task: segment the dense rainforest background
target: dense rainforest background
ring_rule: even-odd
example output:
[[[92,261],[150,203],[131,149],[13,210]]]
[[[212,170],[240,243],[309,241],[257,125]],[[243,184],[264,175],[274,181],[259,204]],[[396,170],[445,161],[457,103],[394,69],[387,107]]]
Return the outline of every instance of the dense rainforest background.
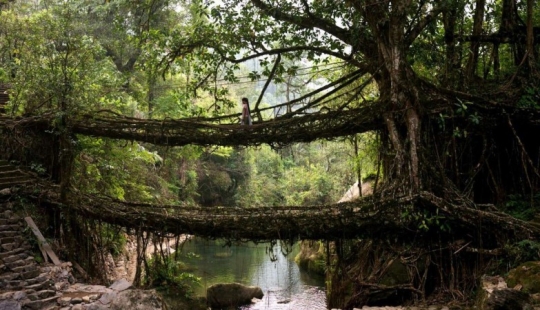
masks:
[[[37,136],[3,136],[8,159],[17,159],[44,177],[60,184],[62,202],[82,193],[107,196],[122,201],[167,205],[232,206],[236,207],[333,205],[354,182],[369,177],[375,187],[370,201],[394,201],[393,207],[373,214],[370,229],[359,233],[361,240],[335,240],[327,250],[336,253],[329,270],[331,306],[348,308],[367,303],[371,295],[387,291],[397,292],[401,300],[422,299],[435,295],[464,300],[476,289],[478,276],[494,270],[507,270],[524,261],[538,259],[540,228],[532,222],[537,214],[540,173],[538,42],[540,11],[534,0],[449,0],[435,1],[391,0],[308,1],[236,0],[214,1],[134,0],[0,1],[0,82],[9,86],[10,100],[5,113],[11,117],[48,119],[49,128]],[[289,141],[259,142],[238,140],[227,144],[220,140],[196,142],[181,146],[143,142],[136,139],[119,140],[102,133],[75,134],[75,123],[101,116],[147,120],[183,119],[237,125],[242,97],[250,98],[254,132],[269,122],[335,113],[334,122],[311,128],[321,140],[302,145],[291,126]],[[95,236],[95,228],[76,215],[55,211],[51,218],[68,222],[74,236]],[[408,285],[381,286],[379,281],[397,259],[408,269]],[[99,262],[81,259],[93,254],[73,251],[67,239],[65,257],[87,263],[88,270],[99,271]],[[363,129],[354,134],[332,134],[349,126],[343,115],[353,114]],[[38,145],[42,134],[54,137],[52,145]],[[119,242],[118,234],[105,234],[109,240],[99,242]],[[50,234],[60,233],[53,226]]]

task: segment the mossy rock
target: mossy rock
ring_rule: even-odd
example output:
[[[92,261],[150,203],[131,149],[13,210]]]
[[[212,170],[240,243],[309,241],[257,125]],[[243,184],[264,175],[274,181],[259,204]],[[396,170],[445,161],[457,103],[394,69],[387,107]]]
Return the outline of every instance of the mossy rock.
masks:
[[[320,242],[306,241],[302,241],[300,244],[300,251],[295,258],[296,263],[298,264],[300,268],[316,274],[325,275],[326,261],[325,253],[324,248]]]
[[[522,285],[522,290],[530,294],[535,294],[540,293],[540,262],[536,261],[530,261],[532,262],[527,262],[511,270],[508,275],[506,281],[511,289],[512,288],[519,284]]]

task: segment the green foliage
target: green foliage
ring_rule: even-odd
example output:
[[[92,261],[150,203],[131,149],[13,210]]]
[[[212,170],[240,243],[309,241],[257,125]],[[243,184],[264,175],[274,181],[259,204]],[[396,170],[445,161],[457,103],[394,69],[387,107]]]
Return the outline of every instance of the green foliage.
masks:
[[[201,286],[201,279],[186,271],[187,268],[185,264],[180,261],[175,259],[173,255],[166,256],[164,259],[160,256],[154,256],[148,261],[149,269],[146,275],[148,281],[151,285],[159,287],[166,290],[169,293],[181,291],[183,292],[185,297],[192,297],[193,293],[193,286]]]
[[[540,102],[540,88],[534,85],[530,85],[525,88],[525,89],[523,94],[519,100],[517,104],[518,107],[525,108],[540,109],[539,100]]]
[[[127,238],[123,231],[118,228],[108,224],[102,224],[100,231],[100,240],[103,248],[107,249],[113,256],[117,256],[123,253],[127,242]]]
[[[132,201],[150,201],[154,199],[160,200],[166,203],[174,201],[172,197],[174,194],[169,192],[167,183],[162,183],[162,178],[155,173],[156,167],[161,164],[162,159],[156,152],[152,152],[138,144],[124,144],[116,141],[86,137],[80,137],[76,145],[81,151],[74,164],[73,177],[73,182],[86,192],[109,196],[118,199],[124,199]]]
[[[503,211],[520,220],[529,221],[533,219],[538,212],[540,205],[540,191],[532,196],[526,197],[522,195],[514,194],[508,195],[506,203],[504,205]]]
[[[416,227],[419,231],[425,232],[434,231],[451,232],[451,226],[447,218],[443,215],[439,214],[439,210],[435,209],[434,211],[426,210],[419,210],[411,206],[412,207],[405,208],[401,215],[404,221],[411,221]]]
[[[44,175],[46,172],[46,168],[41,165],[42,164],[32,162],[29,167],[31,170],[39,174],[40,175]]]
[[[532,261],[540,261],[540,243],[536,241],[532,240],[525,239],[513,244],[509,244],[504,247],[506,257],[499,262],[503,265],[510,269],[515,267],[525,262]]]

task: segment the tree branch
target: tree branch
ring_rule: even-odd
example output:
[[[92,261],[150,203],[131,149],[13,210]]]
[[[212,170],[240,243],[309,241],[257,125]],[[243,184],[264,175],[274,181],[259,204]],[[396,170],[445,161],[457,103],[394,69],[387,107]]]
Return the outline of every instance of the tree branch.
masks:
[[[345,61],[360,68],[360,62],[354,59],[353,59],[352,55],[347,55],[336,52],[322,48],[310,46],[295,46],[291,47],[279,48],[256,53],[239,59],[228,57],[224,54],[221,50],[214,47],[224,60],[234,63],[241,63],[251,59],[269,55],[283,54],[284,53],[299,51],[312,51],[332,56]]]
[[[360,44],[366,44],[364,37],[354,37],[354,40],[351,32],[332,23],[325,19],[316,16],[310,13],[308,17],[299,16],[288,14],[277,8],[269,5],[260,0],[251,0],[251,2],[265,14],[272,17],[277,20],[287,22],[304,28],[308,28],[312,29],[317,28],[333,36],[350,45],[356,45],[358,40]]]
[[[425,28],[429,24],[434,21],[437,16],[447,9],[446,1],[441,1],[436,7],[414,26],[408,34],[405,40],[406,42],[406,46],[410,46]]]
[[[262,121],[262,116],[259,110],[259,105],[263,97],[266,90],[274,76],[278,66],[279,66],[281,59],[281,54],[277,54],[277,57],[273,67],[263,88],[255,105],[254,109],[257,113],[258,121]]]

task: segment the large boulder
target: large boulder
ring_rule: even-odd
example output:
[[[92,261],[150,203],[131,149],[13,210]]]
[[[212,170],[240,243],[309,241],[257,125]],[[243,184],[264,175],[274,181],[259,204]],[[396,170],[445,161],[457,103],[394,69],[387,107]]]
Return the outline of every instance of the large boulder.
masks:
[[[212,309],[235,308],[242,305],[250,304],[252,299],[255,298],[261,299],[264,295],[260,287],[252,286],[247,286],[237,283],[228,283],[224,284],[217,284],[210,286],[207,290],[207,300],[208,304]]]
[[[360,198],[360,188],[359,190],[358,182],[355,182],[344,194],[340,200],[337,202],[340,203],[345,202],[349,202]],[[361,193],[362,193],[362,197],[368,196],[373,194],[373,190],[372,186],[373,182],[371,178],[369,181],[363,182],[361,185],[362,190]]]
[[[524,292],[507,287],[507,284],[502,277],[496,276],[489,276],[483,275],[481,281],[481,288],[477,295],[476,305],[476,309],[483,310],[524,310],[533,309],[530,303],[531,301],[530,295]]]
[[[326,253],[325,248],[323,243],[319,241],[305,240],[300,242],[300,250],[296,257],[295,256],[295,261],[301,269],[310,272],[324,276],[326,267]]]
[[[540,293],[540,262],[534,261],[530,262],[527,262],[513,269],[508,273],[507,282],[509,287],[521,287],[522,290],[530,294],[536,294]]]

